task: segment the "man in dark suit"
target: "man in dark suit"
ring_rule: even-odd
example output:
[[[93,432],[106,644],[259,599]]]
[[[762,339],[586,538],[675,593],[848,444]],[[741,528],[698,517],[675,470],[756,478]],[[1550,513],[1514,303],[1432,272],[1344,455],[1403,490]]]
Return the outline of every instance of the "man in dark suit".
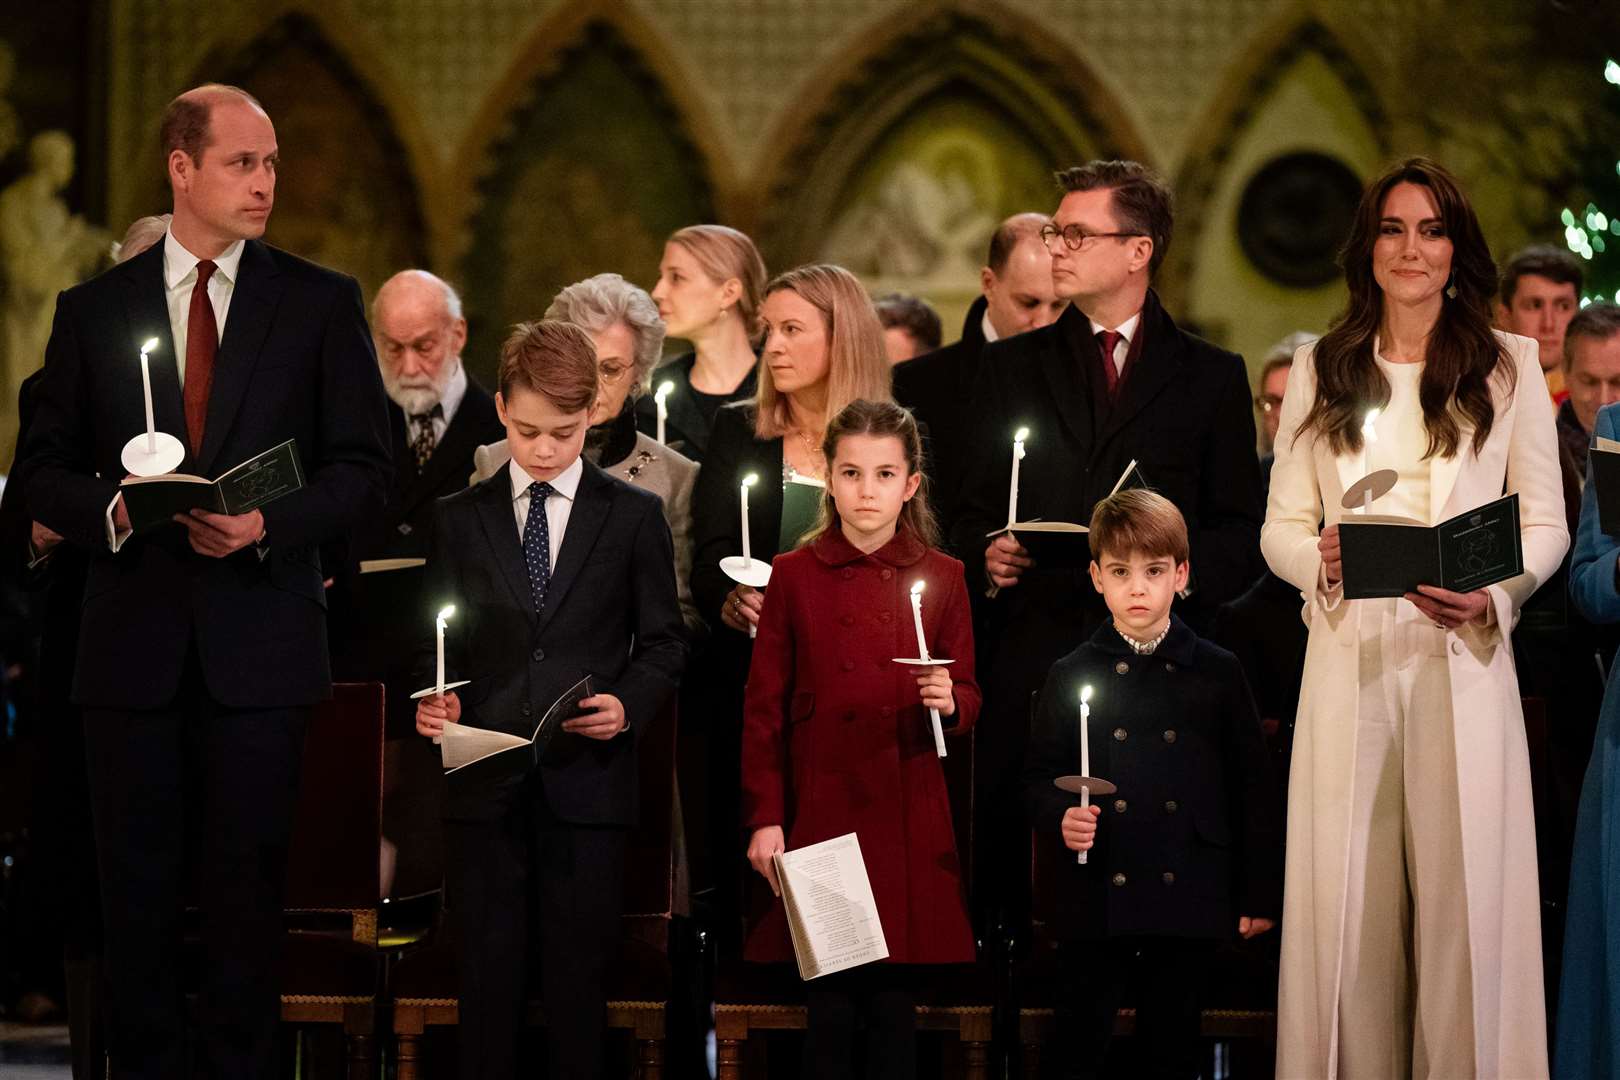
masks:
[[[602,1077],[606,973],[615,957],[626,839],[638,816],[636,734],[654,719],[675,692],[685,658],[685,632],[677,597],[671,534],[658,495],[612,477],[581,457],[598,383],[595,345],[584,331],[560,320],[518,325],[503,348],[497,400],[512,456],[506,469],[436,505],[429,561],[429,594],[456,606],[445,640],[446,677],[469,685],[420,703],[417,731],[442,738],[447,721],[529,736],[551,705],[587,674],[597,691],[578,703],[583,713],[565,721],[537,769],[484,784],[448,788],[446,821],[449,900],[457,931],[460,996],[460,1074],[463,1080],[518,1076],[517,1053],[527,992],[531,940],[540,959],[539,988],[547,1019],[547,1076],[583,1080]]]
[[[1072,304],[1053,325],[986,346],[972,406],[981,419],[952,544],[969,559],[970,585],[999,587],[988,614],[989,655],[984,673],[986,723],[980,726],[975,769],[984,842],[975,866],[980,893],[974,900],[983,918],[998,904],[990,890],[1008,890],[1012,924],[1021,923],[1027,890],[1027,826],[1018,807],[1016,778],[1023,758],[1030,700],[1054,662],[1089,636],[1108,614],[1086,577],[1083,547],[1069,565],[1038,565],[1012,535],[992,535],[1007,523],[1012,437],[1018,427],[1030,429],[1019,483],[1018,519],[1086,523],[1096,502],[1109,493],[1133,459],[1147,484],[1173,501],[1186,519],[1191,543],[1191,578],[1180,611],[1196,629],[1216,606],[1242,592],[1257,576],[1262,505],[1250,387],[1242,359],[1179,330],[1149,285],[1169,246],[1173,218],[1169,191],[1151,170],[1132,162],[1095,162],[1057,174],[1066,194],[1041,236],[1052,255],[1054,290]]]
[[[170,231],[154,248],[59,297],[36,407],[16,472],[31,516],[89,555],[72,700],[83,709],[111,985],[110,1050],[115,1078],[185,1076],[180,934],[188,862],[198,869],[202,951],[197,1058],[205,1076],[269,1077],[277,1009],[276,962],[286,850],[307,718],[313,704],[331,693],[319,547],[381,512],[390,476],[383,395],[358,288],[352,280],[267,246],[259,240],[273,204],[277,147],[272,123],[254,99],[235,89],[210,84],[172,101],[160,129],[175,206]],[[145,427],[139,342],[156,337],[150,376],[157,429],[178,435],[186,450],[180,472],[213,476],[292,438],[306,478],[305,487],[247,514],[228,516],[199,511],[133,537],[119,488],[122,445]]]
[[[492,396],[469,375],[460,357],[467,335],[460,298],[449,284],[426,271],[412,269],[395,274],[379,290],[373,302],[371,322],[384,388],[392,403],[388,414],[395,471],[387,506],[328,561],[335,578],[329,593],[334,674],[339,680],[383,681],[387,688],[387,740],[385,758],[383,893],[408,895],[438,888],[443,876],[437,754],[414,734],[414,649],[437,606],[424,596],[424,569],[433,500],[464,490],[474,470],[473,451],[504,436]]]
[[[1050,255],[1039,239],[1039,230],[1051,220],[1044,214],[1020,213],[1003,221],[991,238],[986,266],[981,269],[981,296],[969,307],[959,341],[896,367],[893,374],[895,400],[912,411],[925,428],[931,488],[929,497],[944,531],[948,533],[958,511],[962,489],[972,456],[975,415],[973,388],[980,375],[980,358],[985,344],[1049,325],[1059,317],[1069,300],[1053,293]],[[977,556],[981,546],[975,544],[968,556]]]

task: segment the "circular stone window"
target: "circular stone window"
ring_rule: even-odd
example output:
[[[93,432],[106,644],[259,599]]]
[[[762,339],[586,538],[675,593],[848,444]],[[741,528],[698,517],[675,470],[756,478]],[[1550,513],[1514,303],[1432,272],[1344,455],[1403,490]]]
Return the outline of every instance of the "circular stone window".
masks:
[[[1236,227],[1243,252],[1264,276],[1282,285],[1301,288],[1322,286],[1340,277],[1337,255],[1349,231],[1362,193],[1362,182],[1348,166],[1336,158],[1314,152],[1295,152],[1271,160],[1254,175],[1241,196]]]

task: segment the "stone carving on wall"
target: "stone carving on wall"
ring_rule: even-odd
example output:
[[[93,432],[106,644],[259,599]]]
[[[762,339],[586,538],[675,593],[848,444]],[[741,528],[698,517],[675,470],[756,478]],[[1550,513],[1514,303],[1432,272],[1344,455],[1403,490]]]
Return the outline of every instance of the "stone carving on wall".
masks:
[[[75,172],[75,148],[71,137],[60,131],[45,131],[33,137],[28,146],[28,172],[0,192],[0,330],[6,402],[15,402],[22,380],[41,365],[49,337],[58,293],[84,279],[107,259],[110,237],[78,215],[71,214],[61,195]],[[0,433],[0,444],[10,450],[16,433],[16,415],[7,409]]]

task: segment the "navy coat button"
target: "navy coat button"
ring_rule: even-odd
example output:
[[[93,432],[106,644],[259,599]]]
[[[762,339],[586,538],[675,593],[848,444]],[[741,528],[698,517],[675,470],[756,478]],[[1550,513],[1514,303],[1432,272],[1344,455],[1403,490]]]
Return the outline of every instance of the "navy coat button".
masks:
[[[1119,660],[1114,667],[1115,672],[1120,675],[1124,675],[1128,673],[1129,669],[1129,664],[1123,660]]]
[[[1176,742],[1177,738],[1177,733],[1173,730],[1166,730],[1163,734],[1164,741],[1168,744],[1172,744]]]
[[[545,661],[545,651],[541,648],[536,648],[532,654],[532,660],[537,663]]]
[[[1127,876],[1123,873],[1115,873],[1111,880],[1113,885],[1117,887],[1123,887],[1127,882]]]
[[[1175,882],[1175,874],[1172,872],[1165,872],[1162,876],[1163,883],[1167,885],[1173,885]]]
[[[1123,742],[1127,739],[1128,733],[1125,728],[1120,727],[1113,730],[1113,738],[1117,741]]]
[[[1167,672],[1173,673],[1176,671],[1176,667],[1174,663],[1166,661],[1165,668]]]
[[[1114,802],[1113,806],[1116,813],[1124,813],[1127,808],[1127,801],[1123,799],[1119,799]]]
[[[530,716],[532,713],[532,706],[530,702],[523,702],[520,711],[522,716]]]
[[[1165,811],[1172,814],[1177,812],[1179,808],[1178,802],[1174,800],[1169,800],[1164,805]]]

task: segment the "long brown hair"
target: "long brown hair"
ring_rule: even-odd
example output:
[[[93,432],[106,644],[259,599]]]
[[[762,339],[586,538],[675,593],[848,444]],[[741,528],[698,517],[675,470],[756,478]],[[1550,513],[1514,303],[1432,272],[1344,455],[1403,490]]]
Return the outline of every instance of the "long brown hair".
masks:
[[[919,427],[914,417],[908,410],[890,400],[878,401],[859,399],[841,409],[829,423],[822,450],[828,465],[828,482],[815,526],[805,534],[800,546],[807,544],[836,527],[840,519],[833,499],[831,485],[833,466],[840,441],[848,436],[897,437],[902,447],[908,473],[921,476],[921,482],[912,497],[902,505],[896,529],[908,529],[930,548],[940,544],[940,531],[929,501],[929,479],[923,468],[923,452]]]
[[[827,410],[830,418],[856,399],[892,400],[891,375],[881,326],[865,288],[851,272],[834,264],[801,265],[774,278],[765,289],[766,298],[780,290],[792,291],[820,312],[826,336],[828,353]],[[762,440],[780,437],[787,429],[787,401],[776,387],[768,363],[761,363],[757,372],[755,435]]]
[[[1349,293],[1347,306],[1315,346],[1316,396],[1296,435],[1311,428],[1323,435],[1334,454],[1359,451],[1363,443],[1362,424],[1366,410],[1388,404],[1391,386],[1373,360],[1374,340],[1381,327],[1384,297],[1374,277],[1372,261],[1386,197],[1398,183],[1412,183],[1427,189],[1436,204],[1445,233],[1453,245],[1452,276],[1441,311],[1427,341],[1419,394],[1428,440],[1425,458],[1454,456],[1462,439],[1459,416],[1473,424],[1472,446],[1476,454],[1484,447],[1495,417],[1489,381],[1502,378],[1510,395],[1513,390],[1513,364],[1502,342],[1491,330],[1489,305],[1496,288],[1496,269],[1474,212],[1456,179],[1442,165],[1418,156],[1399,163],[1366,187],[1340,259]]]

